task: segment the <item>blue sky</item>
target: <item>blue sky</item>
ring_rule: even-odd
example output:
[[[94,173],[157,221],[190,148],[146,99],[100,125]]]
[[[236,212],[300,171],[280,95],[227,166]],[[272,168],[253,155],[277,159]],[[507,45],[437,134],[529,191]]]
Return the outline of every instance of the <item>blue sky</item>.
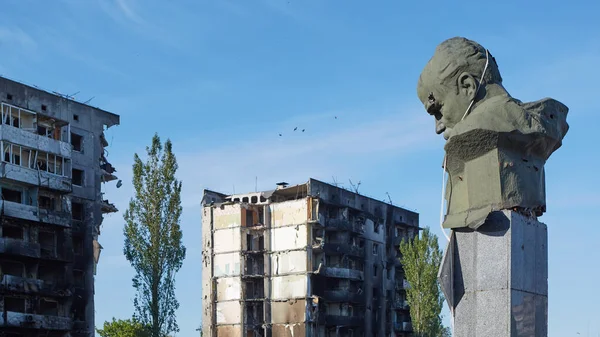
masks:
[[[361,181],[360,192],[384,200],[388,191],[394,203],[420,212],[422,226],[430,226],[441,237],[438,227],[443,139],[434,133],[434,125],[416,97],[417,77],[439,42],[454,36],[464,36],[480,42],[495,55],[509,93],[525,102],[551,96],[570,106],[569,124],[571,128],[562,146],[546,165],[548,212],[541,218],[549,226],[549,321],[551,337],[600,334],[597,281],[600,277],[598,245],[600,226],[595,208],[600,205],[597,137],[597,98],[600,74],[600,25],[597,15],[600,5],[590,1],[463,1],[454,3],[441,1],[273,0],[174,0],[170,1],[138,0],[4,0],[0,14],[0,75],[66,94],[78,93],[76,98],[121,115],[122,125],[108,131],[109,157],[124,182],[123,188],[105,187],[108,195],[123,211],[132,194],[131,165],[134,152],[142,153],[156,130],[163,138],[171,137],[180,164],[179,177],[184,182],[182,227],[189,254],[177,278],[177,292],[181,305],[178,316],[182,337],[195,336],[201,318],[200,267],[200,200],[203,187],[228,193],[254,190],[256,177],[259,189],[270,189],[278,181],[301,183],[311,177],[345,183]],[[127,318],[133,313],[131,279],[133,272],[122,255],[122,212],[105,217],[100,241],[104,247],[96,279],[96,311],[98,324],[112,317]],[[303,133],[291,131],[296,126],[307,130]]]

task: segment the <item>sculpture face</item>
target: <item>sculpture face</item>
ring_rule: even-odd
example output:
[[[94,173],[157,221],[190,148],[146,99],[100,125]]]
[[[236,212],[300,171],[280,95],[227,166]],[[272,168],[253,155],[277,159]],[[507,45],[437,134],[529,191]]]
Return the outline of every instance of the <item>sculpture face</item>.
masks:
[[[466,90],[457,90],[457,88],[445,87],[441,85],[430,85],[430,90],[424,89],[428,92],[426,97],[420,97],[425,109],[435,120],[435,132],[438,134],[444,133],[444,138],[448,139],[452,129],[456,124],[460,122],[471,101],[471,98]]]
[[[448,177],[447,190],[448,211],[443,224],[447,228],[470,227],[475,229],[484,223],[490,212],[506,209],[518,210],[530,216],[543,214],[545,207],[545,191],[544,166],[546,161],[554,151],[560,147],[568,129],[566,118],[569,109],[560,102],[549,98],[534,102],[524,103],[512,98],[504,88],[497,64],[489,52],[476,42],[461,38],[452,38],[440,44],[422,72],[417,87],[417,93],[427,112],[435,118],[437,134],[444,133]]]

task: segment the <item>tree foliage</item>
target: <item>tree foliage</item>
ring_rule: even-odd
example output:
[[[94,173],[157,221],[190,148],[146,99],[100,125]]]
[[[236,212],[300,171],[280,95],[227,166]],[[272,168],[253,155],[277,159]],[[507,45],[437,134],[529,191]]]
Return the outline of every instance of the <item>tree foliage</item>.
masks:
[[[429,228],[425,228],[422,232],[420,238],[418,235],[412,240],[403,240],[400,245],[401,259],[407,280],[410,286],[407,290],[407,300],[410,307],[410,312],[414,334],[415,336],[434,337],[438,337],[445,336],[447,329],[443,327],[441,313],[444,299],[441,290],[437,281],[437,275],[442,258],[442,252],[438,245],[438,240],[436,236],[430,232]]]
[[[180,216],[182,212],[180,195],[182,183],[176,179],[175,174],[178,167],[176,159],[172,151],[172,144],[170,140],[166,141],[163,148],[159,136],[155,133],[150,147],[146,147],[147,159],[144,163],[136,153],[134,157],[133,172],[133,182],[135,193],[124,215],[126,223],[124,230],[125,241],[124,246],[124,254],[136,272],[133,282],[136,293],[134,300],[135,313],[134,318],[143,324],[150,326],[151,337],[162,337],[171,332],[178,332],[179,328],[176,321],[175,313],[179,306],[175,293],[175,275],[181,267],[187,250],[182,243],[182,232],[180,226]]]
[[[142,324],[133,319],[121,320],[122,319],[117,320],[113,317],[111,322],[104,322],[102,329],[96,329],[97,333],[102,337],[149,337],[149,327]]]

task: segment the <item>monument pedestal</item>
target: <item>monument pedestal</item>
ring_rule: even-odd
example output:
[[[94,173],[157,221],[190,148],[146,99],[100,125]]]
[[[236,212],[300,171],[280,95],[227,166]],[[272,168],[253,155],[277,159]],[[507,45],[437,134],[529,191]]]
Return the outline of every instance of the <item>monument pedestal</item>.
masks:
[[[491,213],[484,224],[475,231],[468,228],[462,228],[453,230],[448,248],[445,253],[439,276],[442,287],[454,316],[454,337],[526,337],[547,337],[548,281],[547,228],[545,224],[512,211],[505,210]]]

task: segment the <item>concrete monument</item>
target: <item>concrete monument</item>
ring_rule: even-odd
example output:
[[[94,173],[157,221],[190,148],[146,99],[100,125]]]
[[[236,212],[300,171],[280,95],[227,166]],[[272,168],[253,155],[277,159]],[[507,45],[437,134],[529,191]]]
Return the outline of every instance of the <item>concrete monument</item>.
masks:
[[[568,109],[564,104],[550,98],[524,103],[510,96],[504,87],[497,63],[489,51],[474,41],[458,37],[446,40],[438,46],[420,76],[417,88],[418,96],[428,113],[435,118],[435,131],[446,138],[444,168],[448,174],[445,197],[447,204],[447,213],[443,220],[443,227],[453,229],[440,272],[440,282],[454,316],[455,336],[545,336],[547,332],[547,230],[545,225],[536,220],[546,209],[544,166],[550,155],[560,147],[569,127],[566,121]]]

